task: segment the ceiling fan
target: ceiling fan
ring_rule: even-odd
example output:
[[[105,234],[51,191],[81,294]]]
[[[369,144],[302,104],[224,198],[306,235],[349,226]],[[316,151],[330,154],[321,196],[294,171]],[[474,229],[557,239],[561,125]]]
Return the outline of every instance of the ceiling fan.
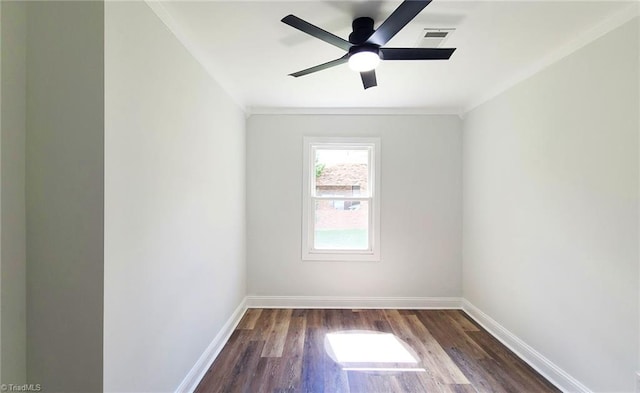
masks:
[[[372,18],[366,17],[357,17],[352,24],[353,31],[349,36],[348,41],[293,15],[286,16],[281,21],[301,31],[335,46],[348,52],[340,58],[288,75],[295,77],[303,76],[348,62],[350,68],[360,73],[364,89],[377,86],[375,68],[381,60],[448,60],[456,48],[386,48],[382,47],[392,38],[431,2],[431,0],[405,0],[375,31],[373,28],[374,22]]]

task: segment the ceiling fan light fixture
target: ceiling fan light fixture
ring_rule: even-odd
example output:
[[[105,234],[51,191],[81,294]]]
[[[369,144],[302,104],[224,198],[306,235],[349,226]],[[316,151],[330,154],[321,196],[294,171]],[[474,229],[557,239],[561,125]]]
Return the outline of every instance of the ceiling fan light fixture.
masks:
[[[353,51],[349,56],[348,63],[350,68],[355,71],[359,72],[363,72],[370,71],[376,68],[380,62],[380,58],[377,50],[366,49],[366,50],[357,51]]]

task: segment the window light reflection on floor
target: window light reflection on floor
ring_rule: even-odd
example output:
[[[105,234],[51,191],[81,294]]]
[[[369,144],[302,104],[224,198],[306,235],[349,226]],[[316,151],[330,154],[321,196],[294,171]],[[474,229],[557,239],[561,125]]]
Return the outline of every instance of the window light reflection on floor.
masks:
[[[427,372],[424,368],[419,367],[418,357],[408,344],[392,334],[375,331],[352,330],[329,333],[325,335],[325,349],[331,358],[342,366],[343,371],[356,371],[380,373],[393,372]]]
[[[408,351],[402,343],[395,335],[388,333],[366,332],[339,332],[335,333],[328,333],[326,337],[331,350],[335,356],[335,360],[340,363],[410,363],[414,364],[418,362],[416,358]]]

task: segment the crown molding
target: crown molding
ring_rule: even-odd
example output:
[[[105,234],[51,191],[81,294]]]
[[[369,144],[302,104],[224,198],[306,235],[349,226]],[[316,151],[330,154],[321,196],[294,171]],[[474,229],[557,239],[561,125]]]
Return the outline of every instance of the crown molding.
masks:
[[[346,107],[342,108],[338,107],[246,107],[247,116],[256,115],[387,115],[452,115],[461,116],[461,108],[412,108],[392,107],[388,108],[378,107]]]
[[[235,84],[214,64],[189,40],[173,17],[159,0],[143,0],[194,58],[221,87],[244,113],[247,118],[253,115],[455,115],[461,118],[480,105],[494,98],[520,83],[606,34],[640,15],[640,2],[632,1],[629,5],[578,36],[566,44],[516,73],[491,89],[474,97],[464,107],[424,108],[330,108],[309,107],[311,108],[246,106]]]
[[[200,49],[189,40],[184,32],[168,10],[166,9],[161,1],[153,0],[144,0],[149,7],[166,26],[169,30],[198,63],[201,65],[210,76],[227,94],[240,109],[246,113],[246,106],[234,83],[211,61],[204,55]]]
[[[614,13],[609,17],[579,35],[569,42],[563,45],[529,66],[522,69],[511,77],[505,80],[488,91],[470,100],[470,102],[461,112],[461,118],[480,105],[494,98],[520,83],[580,49],[601,37],[635,18],[640,15],[640,2],[633,1],[626,7],[619,11]]]

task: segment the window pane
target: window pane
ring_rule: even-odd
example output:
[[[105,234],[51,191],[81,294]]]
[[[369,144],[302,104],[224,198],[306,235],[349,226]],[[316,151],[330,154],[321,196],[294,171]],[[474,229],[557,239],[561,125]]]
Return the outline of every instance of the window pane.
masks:
[[[368,223],[369,211],[368,201],[364,200],[336,200],[315,200],[315,217],[314,240],[314,248],[320,250],[365,250],[369,249]]]
[[[356,196],[369,196],[368,188],[369,180],[369,153],[367,149],[316,149],[315,154],[316,190],[316,196],[351,197]]]

